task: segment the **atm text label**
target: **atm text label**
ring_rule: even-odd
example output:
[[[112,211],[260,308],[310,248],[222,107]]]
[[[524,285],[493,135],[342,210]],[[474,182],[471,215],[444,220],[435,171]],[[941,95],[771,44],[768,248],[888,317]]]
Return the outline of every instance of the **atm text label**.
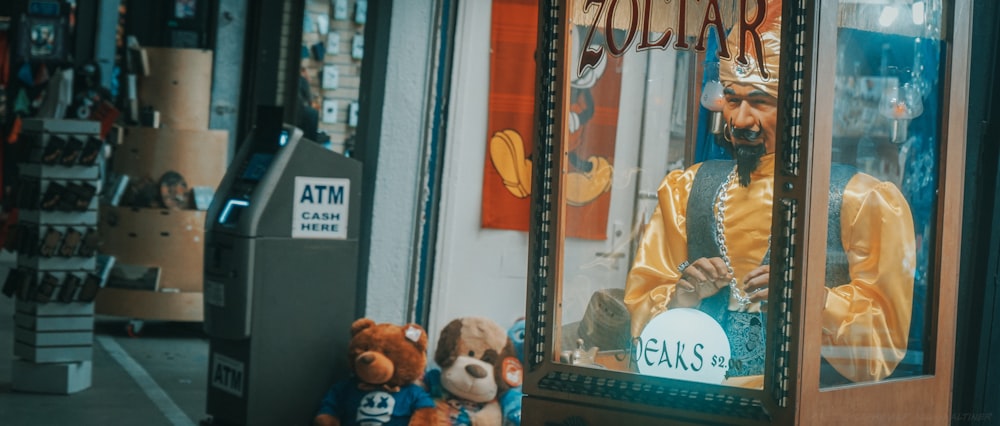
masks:
[[[299,204],[334,204],[339,205],[344,204],[344,186],[334,186],[314,184],[304,186],[302,193],[299,200]]]
[[[341,220],[341,215],[338,213],[322,212],[303,212],[301,215],[301,219],[306,220],[338,221]]]
[[[327,224],[310,223],[306,224],[300,224],[300,231],[323,232],[340,232],[339,224]]]

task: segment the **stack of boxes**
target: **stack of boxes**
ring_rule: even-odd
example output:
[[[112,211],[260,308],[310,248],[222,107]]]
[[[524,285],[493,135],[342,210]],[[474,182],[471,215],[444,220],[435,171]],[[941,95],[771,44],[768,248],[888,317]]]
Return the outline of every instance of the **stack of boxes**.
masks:
[[[207,50],[167,48],[144,48],[148,64],[146,73],[139,78],[138,99],[146,117],[155,116],[155,120],[144,120],[143,125],[124,128],[122,142],[115,147],[111,168],[114,175],[127,177],[131,183],[146,182],[152,185],[152,203],[137,203],[134,199],[101,206],[99,230],[102,253],[116,257],[116,270],[96,301],[97,313],[140,320],[203,321],[202,272],[204,245],[205,201],[195,202],[196,192],[205,192],[209,199],[224,175],[228,161],[228,131],[208,129],[211,86],[212,52]],[[149,271],[141,275],[138,285],[121,285],[114,277],[127,268]]]
[[[4,294],[15,298],[14,360],[12,367],[12,388],[20,391],[65,394],[81,391],[91,386],[94,309],[93,301],[102,283],[97,261],[98,194],[101,188],[101,155],[104,143],[100,135],[100,123],[96,121],[41,119],[28,119],[24,123],[20,142],[30,150],[27,163],[19,164],[19,177],[14,195],[19,214],[18,223],[8,236],[6,247],[17,253],[17,266],[9,272],[3,287]]]

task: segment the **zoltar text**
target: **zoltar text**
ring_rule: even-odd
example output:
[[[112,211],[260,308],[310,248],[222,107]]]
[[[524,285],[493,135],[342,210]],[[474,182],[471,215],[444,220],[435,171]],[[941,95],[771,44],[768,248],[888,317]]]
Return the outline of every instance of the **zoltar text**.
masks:
[[[672,40],[674,49],[687,51],[691,48],[685,36],[688,32],[686,15],[700,9],[688,7],[704,4],[702,21],[694,49],[700,53],[706,50],[705,42],[709,26],[714,26],[718,44],[718,56],[722,59],[731,59],[731,54],[725,41],[724,22],[718,0],[584,0],[582,6],[584,13],[591,13],[595,6],[599,9],[592,21],[584,23],[589,29],[583,45],[589,47],[582,52],[577,71],[578,75],[582,74],[586,69],[596,67],[606,52],[614,56],[621,56],[636,42],[637,34],[641,37],[636,46],[636,51],[655,49],[665,50]],[[732,30],[739,31],[740,43],[735,62],[748,66],[746,51],[749,42],[758,58],[764,57],[763,46],[758,28],[764,21],[768,6],[766,0],[739,0],[740,16]],[[655,7],[675,7],[677,12],[671,15],[677,17],[674,27],[653,28],[652,12]],[[592,41],[599,27],[605,32],[606,45],[593,47]],[[612,36],[616,23],[626,23],[624,40],[619,44],[620,37]],[[764,79],[769,77],[763,63],[758,63],[759,70]],[[756,3],[756,8],[748,8],[751,3]],[[655,34],[661,34],[655,40]]]

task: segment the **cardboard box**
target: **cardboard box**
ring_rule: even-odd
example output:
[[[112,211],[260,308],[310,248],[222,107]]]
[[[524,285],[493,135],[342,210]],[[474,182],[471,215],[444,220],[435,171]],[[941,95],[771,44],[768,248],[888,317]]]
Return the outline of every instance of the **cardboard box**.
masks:
[[[152,320],[197,322],[203,321],[203,294],[199,292],[185,292],[171,293],[111,288],[103,288],[98,294],[95,304],[97,314],[139,319]]]
[[[116,256],[116,263],[160,268],[159,291],[202,292],[205,212],[192,210],[137,209],[102,205],[98,229],[101,239],[100,252]],[[110,289],[101,289],[100,294]]]
[[[211,50],[172,48],[162,48],[146,47],[145,51],[149,62],[148,74],[139,78],[138,102],[143,106],[149,106],[160,112],[160,122],[163,127],[182,129],[207,129],[209,124],[212,81],[213,54]]]
[[[123,143],[118,147],[114,156],[113,170],[117,173],[129,175],[132,179],[147,178],[157,181],[166,172],[171,170],[179,173],[184,177],[188,187],[203,186],[217,187],[225,173],[228,159],[228,132],[224,130],[190,130],[163,128],[157,129],[151,128],[133,127],[126,129]]]

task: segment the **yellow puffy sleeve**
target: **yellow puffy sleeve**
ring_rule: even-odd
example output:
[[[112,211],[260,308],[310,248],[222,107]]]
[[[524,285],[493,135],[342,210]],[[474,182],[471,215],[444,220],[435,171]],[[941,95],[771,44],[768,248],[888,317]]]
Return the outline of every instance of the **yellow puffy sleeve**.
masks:
[[[906,200],[894,184],[880,181],[866,174],[857,173],[845,187],[841,212],[842,240],[848,259],[851,282],[837,285],[828,283],[826,302],[822,317],[822,355],[839,372],[852,381],[868,381],[881,379],[891,374],[905,355],[911,315],[915,266],[915,242],[912,216]]]
[[[658,188],[658,204],[649,222],[644,229],[642,238],[626,281],[624,302],[630,311],[632,336],[638,336],[646,324],[656,315],[664,311],[673,293],[675,285],[680,278],[677,266],[687,259],[687,240],[685,222],[688,196],[699,164],[685,170],[676,170],[668,173]]]

